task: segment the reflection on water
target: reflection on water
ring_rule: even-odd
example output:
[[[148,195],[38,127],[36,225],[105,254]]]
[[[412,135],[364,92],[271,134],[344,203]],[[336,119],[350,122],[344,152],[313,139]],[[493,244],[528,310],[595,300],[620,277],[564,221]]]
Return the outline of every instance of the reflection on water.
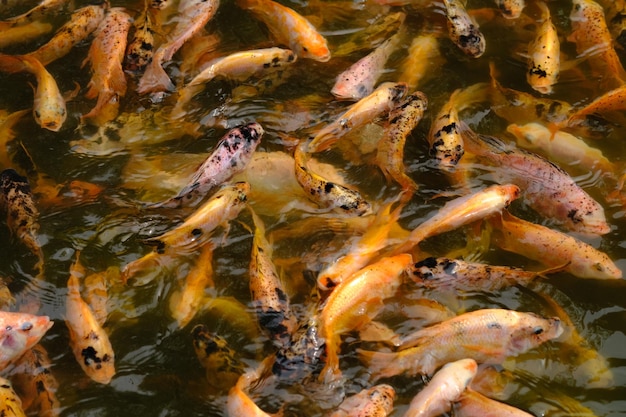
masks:
[[[67,277],[78,251],[88,274],[122,268],[153,250],[143,242],[182,222],[192,211],[146,210],[144,203],[162,201],[174,195],[229,128],[257,120],[266,131],[249,170],[235,178],[253,183],[250,204],[262,218],[274,246],[274,260],[285,283],[285,290],[301,323],[309,320],[318,300],[311,296],[317,272],[338,256],[352,238],[365,232],[367,224],[358,219],[336,219],[316,209],[291,177],[293,146],[339,116],[351,102],[334,100],[330,92],[337,75],[397,30],[402,20],[407,27],[407,37],[388,61],[380,81],[395,81],[406,68],[406,58],[412,39],[424,34],[439,51],[429,52],[422,79],[416,87],[429,98],[427,114],[407,140],[404,161],[408,174],[421,187],[402,211],[400,225],[414,229],[464,188],[457,180],[439,171],[430,159],[426,138],[433,119],[455,89],[491,81],[489,63],[493,64],[498,82],[505,88],[536,95],[526,83],[524,54],[541,12],[531,4],[519,21],[502,19],[491,1],[467,1],[487,38],[487,51],[479,60],[466,57],[448,40],[439,2],[420,2],[404,7],[381,6],[373,2],[309,0],[297,2],[281,1],[304,15],[327,37],[331,51],[339,51],[328,63],[301,59],[283,72],[281,81],[268,86],[255,82],[239,85],[220,79],[210,83],[188,104],[186,116],[173,122],[168,116],[175,102],[175,94],[152,98],[135,94],[138,79],[128,72],[129,87],[116,119],[100,126],[85,125],[79,120],[95,103],[84,98],[90,69],[81,66],[90,44],[82,41],[68,55],[47,66],[64,93],[80,86],[78,95],[68,102],[68,119],[59,132],[43,130],[29,112],[16,120],[12,134],[2,131],[8,152],[0,161],[28,177],[40,203],[40,237],[46,261],[45,281],[34,280],[36,259],[4,227],[0,227],[0,276],[10,279],[18,304],[50,316],[56,322],[42,342],[53,360],[52,372],[60,382],[58,394],[64,416],[216,416],[225,415],[225,393],[212,393],[192,346],[191,328],[200,323],[225,339],[248,368],[253,369],[277,349],[258,328],[247,281],[254,222],[245,210],[225,233],[222,229],[211,239],[217,247],[213,256],[214,287],[206,289],[201,312],[182,330],[169,313],[170,297],[181,290],[182,282],[195,263],[193,256],[161,258],[129,286],[116,278],[110,284],[106,328],[116,353],[117,374],[109,386],[94,384],[84,375],[72,356],[64,320]],[[563,337],[502,364],[510,378],[499,381],[500,399],[538,415],[626,416],[624,334],[626,287],[622,281],[583,280],[561,271],[526,288],[514,287],[495,292],[450,293],[402,286],[403,293],[388,301],[380,317],[393,330],[403,335],[454,314],[484,308],[506,308],[560,317],[569,327]],[[616,191],[617,179],[623,172],[626,147],[623,111],[592,119],[590,128],[575,130],[587,144],[598,149],[616,166],[614,176],[572,165],[562,167],[603,206],[612,231],[601,238],[576,236],[608,254],[622,271],[626,270],[626,196]],[[356,347],[379,348],[355,332],[343,337],[341,367],[347,382],[344,388],[320,387],[312,380],[282,380],[259,388],[255,401],[268,412],[283,409],[286,415],[319,416],[335,406],[343,393],[350,395],[369,385],[367,370],[357,360]],[[388,183],[375,164],[374,151],[382,129],[370,126],[346,135],[329,151],[315,155],[316,171],[353,185],[378,209],[397,195],[400,187]],[[587,61],[576,61],[576,47],[565,38],[571,29],[569,0],[556,0],[548,3],[561,40],[563,69],[552,98],[580,107],[604,92]],[[468,260],[540,270],[542,266],[519,255],[505,252],[490,244],[488,228],[478,235],[463,229],[433,237],[420,245],[420,256],[463,256]],[[203,60],[240,50],[271,46],[267,29],[230,1],[223,0],[216,17],[205,29],[220,38],[217,50],[208,51]],[[506,126],[542,119],[538,109],[500,107],[479,101],[462,112],[461,117],[478,131],[514,141]],[[0,112],[12,112],[32,107],[31,75],[0,73]],[[395,415],[401,415],[424,381],[400,375],[388,380],[397,389]],[[178,86],[185,81],[180,69],[195,68],[185,60],[195,52],[183,48],[165,68]],[[527,220],[557,228],[517,200],[510,211]],[[471,188],[493,183],[488,168],[473,164]],[[49,39],[45,37],[4,49],[2,53],[27,53]],[[113,1],[135,17],[143,8],[141,1]],[[28,10],[26,3],[6,12],[0,4],[1,17]],[[403,232],[398,228],[390,233],[397,238]],[[54,19],[56,26],[68,10]]]

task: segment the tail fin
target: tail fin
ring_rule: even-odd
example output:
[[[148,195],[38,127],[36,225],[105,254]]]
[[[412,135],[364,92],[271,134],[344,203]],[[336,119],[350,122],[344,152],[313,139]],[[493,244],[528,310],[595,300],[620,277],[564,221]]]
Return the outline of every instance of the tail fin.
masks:
[[[147,66],[143,76],[140,80],[137,90],[138,93],[143,95],[148,93],[170,91],[174,91],[175,87],[167,74],[161,66],[161,61],[155,56],[152,62]]]
[[[373,382],[381,378],[390,377],[401,374],[407,370],[403,365],[403,362],[399,360],[398,353],[384,352],[377,352],[357,349],[358,357],[365,365],[369,370],[371,374],[371,380]]]

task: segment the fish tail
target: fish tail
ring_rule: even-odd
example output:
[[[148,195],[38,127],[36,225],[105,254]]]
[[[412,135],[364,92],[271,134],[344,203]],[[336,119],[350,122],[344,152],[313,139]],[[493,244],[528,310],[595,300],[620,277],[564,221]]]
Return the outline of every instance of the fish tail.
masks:
[[[140,80],[137,90],[138,94],[144,94],[163,91],[174,91],[175,87],[167,74],[161,65],[161,61],[155,57],[151,63],[147,66],[143,76]]]
[[[363,362],[368,369],[371,375],[371,380],[375,381],[381,378],[389,377],[402,374],[405,370],[398,358],[398,353],[367,351],[368,350],[357,349],[358,356],[361,362]]]

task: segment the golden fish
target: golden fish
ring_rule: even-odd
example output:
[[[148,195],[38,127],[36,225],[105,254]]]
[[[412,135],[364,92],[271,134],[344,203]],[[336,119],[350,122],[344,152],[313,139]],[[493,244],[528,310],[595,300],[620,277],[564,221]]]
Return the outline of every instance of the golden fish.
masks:
[[[133,21],[134,30],[133,35],[126,48],[123,68],[128,71],[135,72],[143,71],[153,58],[155,41],[154,37],[153,20],[148,8],[145,8],[141,15]]]
[[[559,75],[560,67],[560,44],[556,28],[552,22],[549,8],[542,0],[536,3],[540,8],[542,12],[542,21],[538,27],[536,37],[530,45],[528,53],[529,55],[527,76],[527,80],[530,86],[535,90],[543,94],[551,94],[553,90],[552,86],[556,83]]]
[[[451,409],[453,403],[459,399],[470,383],[477,372],[478,366],[475,360],[471,359],[461,359],[456,361],[447,363],[438,371],[434,374],[432,378],[427,384],[412,400],[407,411],[405,412],[404,417],[436,417],[448,413]]]
[[[81,297],[79,279],[84,276],[84,270],[78,261],[71,267],[66,300],[66,315],[65,319],[70,335],[70,345],[77,361],[85,373],[93,380],[102,384],[108,384],[115,374],[114,361],[114,352],[107,333],[98,322],[91,309]]]
[[[165,62],[170,61],[175,53],[180,49],[183,44],[197,33],[213,18],[220,4],[220,0],[181,0],[178,6],[178,18],[177,23],[172,32],[168,34],[168,41],[158,47],[139,82],[137,92],[142,94],[169,91],[173,91],[175,87],[162,66]]]
[[[376,159],[377,164],[380,168],[388,180],[393,179],[401,185],[404,192],[408,194],[405,198],[409,198],[418,188],[417,184],[405,173],[404,160],[404,149],[406,140],[408,136],[415,128],[421,120],[428,105],[427,97],[422,92],[416,91],[408,96],[394,108],[389,112],[389,120],[385,130],[384,136],[379,141]]]
[[[91,44],[87,57],[83,63],[90,62],[92,74],[85,97],[89,99],[97,98],[97,102],[93,109],[82,116],[83,119],[94,118],[98,126],[117,117],[119,106],[119,99],[126,94],[127,84],[122,64],[132,19],[122,8],[115,7],[110,9],[96,30],[94,39]]]
[[[401,65],[400,70],[401,72],[397,80],[406,83],[409,90],[413,90],[427,81],[443,63],[444,59],[441,53],[437,39],[433,34],[423,34],[413,38],[407,52],[407,56]]]
[[[227,227],[229,221],[235,218],[246,205],[247,195],[250,190],[249,184],[242,182],[225,186],[216,193],[181,224],[159,236],[146,240],[145,243],[156,246],[157,253],[162,254],[166,252],[171,253],[175,251],[190,252],[195,250],[206,243],[214,229],[220,226]]]
[[[271,357],[262,362],[259,368],[250,370],[241,375],[233,388],[231,388],[228,394],[226,406],[227,416],[263,417],[279,417],[282,413],[276,415],[264,412],[246,392],[251,388],[258,388],[263,382],[263,376],[267,371],[274,359]]]
[[[297,146],[294,153],[295,169],[295,174],[297,181],[304,190],[308,198],[323,208],[335,211],[350,216],[361,216],[371,211],[371,205],[356,191],[334,182],[328,181],[307,168],[304,149],[306,142]]]
[[[480,30],[478,23],[469,15],[462,3],[458,0],[443,0],[443,4],[445,8],[445,14],[447,18],[448,30],[451,40],[467,55],[473,58],[478,58],[483,55],[486,47],[484,37]]]
[[[563,270],[582,278],[615,279],[622,277],[622,272],[606,254],[573,237],[558,231],[520,219],[504,211],[501,217],[495,216],[491,220],[498,232],[494,234],[494,241],[502,249],[519,254],[540,262],[550,268],[565,265]]]
[[[54,61],[68,54],[73,47],[87,38],[91,33],[95,31],[104,18],[107,6],[103,4],[101,5],[91,5],[83,7],[77,10],[71,15],[70,20],[57,30],[54,36],[46,43],[33,52],[25,54],[39,60],[45,66]]]
[[[626,107],[626,86],[622,85],[601,95],[583,107],[572,112],[566,122],[565,122],[560,125],[574,126],[584,121],[587,116],[591,116],[597,114],[601,115],[608,112],[623,111]]]
[[[391,12],[387,13],[382,13],[373,17],[373,21],[361,30],[351,35],[346,42],[344,42],[336,47],[333,52],[333,57],[341,57],[346,56],[358,51],[370,49],[374,46],[378,45],[386,40],[398,31],[405,20],[406,14],[402,12]],[[321,2],[320,7],[327,8],[326,2]]]
[[[520,17],[523,10],[525,6],[525,0],[495,0],[495,4],[502,13],[503,16],[508,19],[516,19]]]
[[[41,316],[18,312],[0,311],[0,371],[5,369],[9,364],[13,363],[17,360],[28,350],[38,343],[45,334],[54,324],[48,316]]]
[[[500,364],[508,357],[520,354],[558,337],[563,333],[563,328],[558,318],[545,319],[534,314],[501,309],[483,309],[463,314],[435,325],[424,328],[406,337],[400,351],[392,353],[359,350],[359,356],[369,369],[373,378],[388,377],[403,373],[432,375],[436,369],[448,362],[470,357],[479,363]]]
[[[461,417],[481,416],[482,417],[533,417],[533,415],[520,409],[516,408],[504,403],[489,398],[469,388],[460,396],[454,407],[454,415]]]
[[[39,4],[23,14],[9,18],[0,22],[0,30],[5,30],[13,26],[24,26],[46,18],[51,14],[58,13],[58,9],[62,8],[67,2],[67,0],[42,0]]]
[[[394,295],[402,281],[402,275],[407,267],[412,263],[412,257],[408,254],[402,254],[385,258],[358,271],[346,279],[333,290],[323,306],[320,317],[321,337],[325,338],[326,350],[326,364],[319,377],[320,381],[328,383],[337,380],[340,374],[339,363],[339,353],[342,334],[360,327],[371,321],[383,307],[383,300]]]
[[[364,389],[358,393],[345,399],[329,417],[387,417],[393,410],[393,403],[395,396],[395,391],[392,386],[385,384],[379,384],[368,389]]]
[[[0,31],[0,49],[17,44],[30,42],[48,33],[53,30],[53,26],[48,23],[37,21],[25,25],[12,27],[4,29]]]
[[[323,62],[330,60],[331,54],[328,48],[326,40],[308,20],[294,10],[279,3],[271,0],[237,0],[236,4],[243,9],[250,11],[255,17],[265,23],[272,35],[278,43],[286,45],[300,58],[308,58]]]
[[[104,271],[91,274],[85,277],[84,282],[84,299],[94,314],[94,316],[99,325],[103,326],[107,319],[108,313],[107,303],[109,299],[108,290],[111,282],[117,282],[119,275],[119,269],[116,267],[109,267]]]
[[[15,126],[30,110],[26,109],[7,114],[3,114],[0,118],[0,169],[5,169],[10,168],[13,164],[11,156],[12,153],[8,144],[16,137]]]
[[[21,72],[29,72],[35,76],[37,83],[37,88],[33,87],[34,95],[33,114],[36,122],[42,127],[55,132],[59,131],[65,120],[67,115],[65,100],[62,96],[55,80],[52,76],[38,60],[29,56],[23,55],[6,55],[0,54],[0,71],[12,73]]]
[[[0,414],[7,417],[27,417],[22,407],[22,401],[15,392],[10,381],[0,376]]]

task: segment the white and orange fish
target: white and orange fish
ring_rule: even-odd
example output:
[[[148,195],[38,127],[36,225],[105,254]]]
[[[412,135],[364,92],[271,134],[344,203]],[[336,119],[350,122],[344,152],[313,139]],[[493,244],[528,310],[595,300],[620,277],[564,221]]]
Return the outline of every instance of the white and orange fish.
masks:
[[[534,415],[520,409],[499,401],[494,400],[483,395],[469,388],[467,388],[454,405],[454,417],[471,417],[475,416],[488,417],[533,417]]]
[[[178,6],[178,12],[177,23],[174,29],[168,35],[169,40],[165,43],[158,47],[139,82],[137,90],[139,94],[173,91],[176,88],[161,65],[171,60],[173,56],[181,47],[188,40],[196,34],[213,18],[220,4],[220,0],[181,0]]]
[[[18,312],[0,311],[0,370],[5,369],[9,364],[13,363],[17,360],[27,351],[37,344],[46,333],[54,324],[48,316],[41,316]]]
[[[502,249],[519,254],[542,263],[549,268],[564,266],[563,270],[582,278],[611,279],[622,278],[622,272],[608,256],[607,254],[598,250],[586,243],[564,233],[533,223],[520,219],[504,211],[501,217],[495,216],[490,220],[497,231],[494,235],[494,241]]]
[[[365,389],[356,394],[346,398],[329,417],[387,417],[393,410],[393,404],[395,397],[395,389],[391,386],[387,384],[381,384]]]
[[[77,259],[76,263],[72,265],[68,282],[68,291],[66,299],[66,309],[65,320],[69,331],[71,348],[77,361],[87,376],[98,383],[107,384],[111,381],[115,373],[114,361],[115,355],[107,333],[98,322],[90,307],[83,299],[80,293],[80,279],[84,277],[85,272],[83,267],[79,264]]]
[[[556,28],[552,22],[549,9],[543,1],[535,3],[540,7],[542,14],[542,20],[537,29],[536,36],[529,46],[528,54],[529,56],[527,67],[527,81],[533,89],[543,94],[552,94],[553,90],[553,85],[557,82],[560,70],[560,42]]]
[[[33,74],[37,82],[37,86],[32,88],[34,92],[33,115],[35,120],[41,127],[55,132],[59,131],[66,119],[67,115],[65,100],[61,94],[54,78],[37,59],[26,55],[8,55],[0,54],[0,71],[11,73],[26,72]]]
[[[83,61],[83,65],[89,61],[92,71],[92,75],[85,97],[89,99],[97,98],[97,102],[93,109],[82,116],[83,119],[90,118],[95,119],[98,125],[116,118],[119,110],[119,100],[126,94],[127,84],[122,65],[129,31],[133,20],[122,8],[116,7],[110,9],[96,30],[94,39],[91,44],[87,58]]]
[[[451,361],[467,358],[474,359],[477,363],[500,364],[508,357],[520,354],[558,337],[564,332],[559,318],[544,318],[534,314],[503,309],[483,309],[463,314],[435,325],[421,329],[405,338],[400,350],[393,353],[359,350],[359,356],[369,369],[373,378],[388,377],[405,373],[412,375],[422,374],[431,375],[441,366]]]
[[[325,338],[326,354],[326,362],[319,378],[327,383],[337,380],[340,375],[339,358],[341,335],[349,331],[357,329],[370,322],[384,306],[383,300],[393,296],[402,282],[402,276],[407,267],[412,263],[412,256],[408,254],[401,254],[395,256],[387,257],[358,271],[346,279],[333,290],[325,302],[320,315],[321,337]]]
[[[279,44],[286,45],[300,58],[308,58],[322,62],[327,62],[331,57],[331,53],[327,45],[327,41],[307,19],[292,9],[277,2],[270,0],[237,0],[236,4],[243,9],[250,11],[256,18],[265,23],[273,37]]]
[[[405,413],[403,417],[436,417],[447,413],[451,410],[453,403],[459,399],[469,385],[473,378],[477,372],[478,366],[475,360],[471,359],[461,359],[446,364],[434,374],[432,378],[422,390],[412,399],[408,409]]]
[[[485,52],[486,44],[484,36],[480,30],[478,23],[470,16],[460,0],[443,0],[443,4],[445,8],[445,13],[447,20],[448,32],[451,40],[467,55],[473,58],[479,58]]]

